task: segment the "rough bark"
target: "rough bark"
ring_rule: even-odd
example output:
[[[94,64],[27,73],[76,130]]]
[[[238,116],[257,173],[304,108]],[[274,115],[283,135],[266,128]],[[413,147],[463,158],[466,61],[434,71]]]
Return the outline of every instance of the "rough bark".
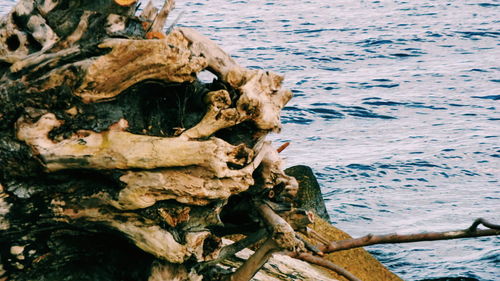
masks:
[[[138,16],[138,1],[104,0],[85,1],[21,0],[0,22],[0,273],[0,279],[25,280],[195,280],[220,278],[202,272],[217,272],[221,247],[221,237],[227,233],[265,232],[265,218],[254,207],[253,202],[266,199],[277,210],[266,213],[279,217],[295,210],[290,201],[297,189],[297,182],[283,172],[278,152],[265,138],[268,132],[280,130],[280,111],[291,97],[291,92],[281,88],[283,77],[274,73],[243,68],[212,41],[190,28],[176,28],[164,33],[164,24],[175,1],[167,1],[159,11],[150,2]],[[284,243],[275,235],[271,242],[283,247],[293,246],[296,240],[291,223],[282,218],[281,229],[286,229],[289,241]],[[211,83],[202,83],[196,76],[205,69],[218,77]],[[261,266],[268,259],[266,254],[251,259]],[[241,221],[232,221],[230,213],[243,213]]]

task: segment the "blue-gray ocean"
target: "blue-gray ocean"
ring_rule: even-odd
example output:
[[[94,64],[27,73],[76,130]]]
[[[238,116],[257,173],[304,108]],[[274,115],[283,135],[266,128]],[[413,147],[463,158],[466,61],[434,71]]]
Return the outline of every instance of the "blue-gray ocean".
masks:
[[[500,0],[480,0],[367,1],[359,0],[238,0],[177,0],[177,7],[171,19],[184,12],[178,24],[195,28],[216,41],[244,66],[274,71],[286,75],[286,86],[294,91],[294,97],[282,113],[283,131],[271,137],[277,144],[287,141],[292,143],[283,153],[287,166],[302,164],[311,166],[320,180],[331,218],[335,225],[355,236],[373,233],[439,231],[467,228],[477,216],[500,224]],[[377,246],[366,248],[393,271],[406,280],[422,280],[426,279],[500,281],[500,237]],[[15,1],[0,0],[0,14],[6,14]]]

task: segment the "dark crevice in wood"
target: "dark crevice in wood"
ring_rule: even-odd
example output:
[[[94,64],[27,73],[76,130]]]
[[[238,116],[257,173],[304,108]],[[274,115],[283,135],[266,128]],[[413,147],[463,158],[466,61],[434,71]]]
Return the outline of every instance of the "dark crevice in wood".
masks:
[[[15,12],[11,14],[12,22],[15,26],[21,30],[25,30],[27,28],[27,24],[29,20],[30,16],[31,15],[19,15]]]
[[[41,44],[31,35],[33,34],[26,34],[27,38],[28,46],[30,53],[34,53],[39,51],[43,48]]]
[[[243,234],[255,231],[255,229],[260,228],[260,223],[257,217],[257,213],[248,210],[252,210],[252,206],[251,199],[248,194],[240,194],[231,196],[226,204],[223,208],[221,212],[220,217],[225,229],[220,229],[218,232],[222,235],[226,235],[238,233]]]
[[[17,35],[15,34],[13,34],[6,39],[6,43],[9,51],[16,51],[20,46],[20,41]]]
[[[248,146],[248,147],[252,147],[259,141],[261,136],[264,133],[256,127],[253,123],[249,122],[243,122],[239,124],[228,128],[220,130],[214,135],[226,141],[231,144],[235,145],[244,144]]]
[[[124,118],[131,121],[129,123],[131,132],[138,134],[144,134],[156,136],[173,136],[177,133],[190,128],[197,124],[205,114],[203,98],[207,91],[202,84],[174,84],[168,85],[153,81],[146,81],[132,88],[129,95],[126,94],[119,97],[116,102],[123,108],[125,113]],[[142,131],[146,128],[146,132]]]
[[[36,244],[32,244],[24,249],[25,260],[20,264],[33,264],[31,270],[27,272],[18,268],[7,267],[13,280],[30,281],[55,280],[123,280],[129,281],[142,280],[146,281],[154,258],[140,250],[128,241],[118,235],[108,231],[96,233],[65,229],[37,235]],[[2,259],[6,260],[14,259],[6,248],[0,246]],[[35,252],[32,257],[29,253]]]

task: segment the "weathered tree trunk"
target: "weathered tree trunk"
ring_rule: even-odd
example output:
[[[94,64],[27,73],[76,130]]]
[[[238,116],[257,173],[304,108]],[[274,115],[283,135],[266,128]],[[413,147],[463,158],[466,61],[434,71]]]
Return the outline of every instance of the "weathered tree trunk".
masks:
[[[291,97],[291,92],[281,88],[283,77],[270,72],[243,68],[213,42],[190,28],[170,28],[164,33],[164,24],[175,3],[169,0],[158,10],[150,1],[140,12],[136,0],[20,0],[8,15],[0,20],[0,280],[239,280],[335,280],[344,278],[288,256],[272,253],[286,250],[300,256],[302,252],[321,253],[312,242],[297,233],[312,233],[307,225],[322,225],[323,220],[315,220],[312,209],[321,217],[328,218],[317,183],[309,168],[299,167],[284,173],[278,152],[265,138],[269,132],[280,130],[280,112]],[[361,263],[339,256],[363,280],[400,280],[373,259]],[[216,78],[210,83],[202,83],[197,76],[202,71],[212,72]],[[322,229],[330,239],[341,232],[328,225]],[[234,234],[245,238],[233,244],[222,237]],[[348,252],[355,256],[370,256],[357,248]],[[376,274],[364,274],[369,265],[375,265]],[[299,177],[302,189],[292,175]],[[330,268],[335,268],[329,262],[321,261]]]
[[[218,258],[222,246],[221,237],[227,234],[249,234],[267,228],[270,244],[291,248],[300,248],[304,245],[293,235],[292,222],[297,213],[291,199],[297,191],[297,181],[283,172],[277,151],[265,139],[266,133],[280,130],[279,112],[291,97],[290,91],[281,88],[283,77],[270,72],[242,68],[213,42],[190,28],[177,28],[162,34],[165,20],[174,3],[168,0],[159,12],[150,2],[138,16],[136,1],[106,0],[20,0],[0,24],[0,280],[193,280],[225,278],[240,279],[223,270],[215,263],[205,263]],[[267,216],[281,214],[280,229],[286,229],[286,244],[282,233],[267,224],[257,206],[264,206]],[[258,269],[248,263],[242,266],[247,278],[260,268],[269,254],[254,256]],[[217,77],[212,83],[202,83],[196,76],[206,69]]]

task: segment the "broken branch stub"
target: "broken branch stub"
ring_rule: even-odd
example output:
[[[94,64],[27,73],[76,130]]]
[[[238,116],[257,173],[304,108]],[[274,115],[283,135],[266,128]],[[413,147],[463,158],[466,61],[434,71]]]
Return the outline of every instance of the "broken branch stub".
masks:
[[[172,278],[199,278],[195,264],[203,262],[213,267],[221,249],[220,238],[213,229],[226,227],[227,222],[219,216],[222,212],[231,213],[234,207],[228,203],[236,196],[248,198],[245,211],[249,218],[256,214],[251,202],[265,199],[271,189],[276,202],[296,195],[297,181],[283,173],[280,156],[265,137],[268,132],[280,130],[280,111],[291,98],[291,91],[282,88],[283,77],[274,73],[243,68],[211,40],[192,29],[176,28],[156,39],[147,32],[161,32],[174,1],[169,1],[159,10],[150,2],[139,16],[137,1],[105,0],[98,1],[42,0],[20,0],[10,13],[0,21],[0,164],[0,263],[8,280],[34,280],[33,276],[53,280],[89,271],[99,275],[99,268],[112,268],[105,272],[110,279],[128,280]],[[274,212],[260,205],[258,216],[272,225],[274,240],[265,245],[294,248],[300,244],[290,224]],[[240,269],[249,279],[268,257],[269,251],[265,250],[254,267]],[[196,77],[204,70],[210,71],[218,78],[211,83],[204,83]],[[100,261],[103,250],[113,256]],[[253,221],[256,232],[263,227]],[[72,264],[81,264],[81,268],[75,271]],[[134,257],[141,260],[140,266],[134,262]]]

